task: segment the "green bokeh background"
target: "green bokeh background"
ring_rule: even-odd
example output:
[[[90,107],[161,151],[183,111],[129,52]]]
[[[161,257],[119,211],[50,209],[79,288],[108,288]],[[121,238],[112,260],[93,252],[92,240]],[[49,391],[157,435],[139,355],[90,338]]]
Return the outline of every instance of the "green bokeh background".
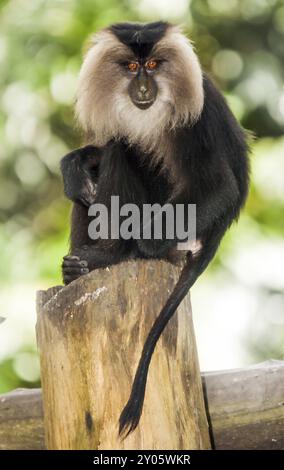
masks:
[[[223,286],[228,284],[235,289],[235,297],[229,298],[223,308],[237,322],[235,312],[227,309],[233,301],[241,311],[250,313],[241,334],[236,323],[236,331],[241,343],[242,357],[231,363],[241,365],[270,358],[284,359],[283,279],[284,249],[284,135],[284,0],[122,0],[0,0],[0,247],[1,251],[0,274],[0,317],[7,318],[0,325],[0,393],[21,386],[39,386],[39,370],[34,337],[34,299],[36,289],[61,283],[60,270],[61,258],[68,250],[68,225],[70,205],[63,196],[58,162],[63,155],[80,144],[80,136],[75,127],[73,112],[74,93],[84,45],[91,33],[113,22],[166,19],[183,24],[194,43],[202,64],[225,94],[235,114],[245,127],[253,132],[256,138],[252,151],[252,186],[248,204],[239,224],[227,235],[216,259],[196,289],[196,309],[202,321],[198,328],[201,352],[206,346],[206,323],[213,313],[208,311],[215,298],[224,299],[229,292]],[[214,349],[210,353],[214,369]]]

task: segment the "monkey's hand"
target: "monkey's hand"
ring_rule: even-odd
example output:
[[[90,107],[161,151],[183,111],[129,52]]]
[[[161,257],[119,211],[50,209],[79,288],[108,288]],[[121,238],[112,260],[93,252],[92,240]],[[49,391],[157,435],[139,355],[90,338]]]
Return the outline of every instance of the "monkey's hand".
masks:
[[[63,282],[66,285],[83,275],[89,273],[88,264],[88,262],[84,260],[81,260],[79,256],[76,256],[68,255],[63,258],[62,269]]]
[[[83,245],[80,247],[73,248],[71,253],[63,258],[62,269],[63,280],[66,285],[83,275],[87,274],[95,269],[104,268],[120,262],[125,259],[128,259],[132,257],[131,244],[129,246],[119,240],[97,240],[96,242],[89,245]]]
[[[75,150],[65,156],[61,161],[61,170],[63,177],[65,195],[72,201],[88,207],[95,202],[97,181],[98,181],[99,167],[102,151],[94,146],[90,145],[85,147]]]

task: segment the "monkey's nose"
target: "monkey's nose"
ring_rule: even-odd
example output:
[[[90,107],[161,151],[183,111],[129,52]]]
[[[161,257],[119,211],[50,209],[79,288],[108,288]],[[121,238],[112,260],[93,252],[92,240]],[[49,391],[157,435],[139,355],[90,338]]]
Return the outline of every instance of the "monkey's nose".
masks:
[[[146,86],[145,87],[144,85],[139,88],[139,92],[138,93],[139,99],[143,100],[144,99],[148,99],[149,97],[149,92]]]
[[[140,91],[142,94],[146,94],[147,90],[147,88],[143,83],[140,87]]]

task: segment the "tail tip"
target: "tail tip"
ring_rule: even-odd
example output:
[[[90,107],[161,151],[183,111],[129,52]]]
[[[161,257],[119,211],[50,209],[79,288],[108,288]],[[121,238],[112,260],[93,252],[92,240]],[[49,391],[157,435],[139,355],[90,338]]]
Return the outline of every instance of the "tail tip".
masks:
[[[132,401],[129,401],[123,410],[120,416],[119,423],[119,435],[122,439],[123,440],[136,429],[137,425],[138,426],[141,414],[141,410],[139,406],[135,406],[135,403],[132,403]]]

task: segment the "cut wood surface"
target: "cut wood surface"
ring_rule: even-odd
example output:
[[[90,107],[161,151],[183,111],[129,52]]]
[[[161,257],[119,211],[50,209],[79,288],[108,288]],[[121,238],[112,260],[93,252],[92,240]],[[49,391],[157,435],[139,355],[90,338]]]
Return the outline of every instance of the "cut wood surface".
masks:
[[[211,425],[216,449],[259,449],[284,449],[284,362],[271,360],[266,362],[242,369],[203,373],[202,375],[206,397],[208,415]],[[0,396],[0,449],[44,449],[43,413],[41,393],[40,389],[26,390],[17,390]]]
[[[127,401],[136,369],[146,337],[154,321],[166,302],[180,274],[180,268],[163,261],[147,260],[135,260],[104,269],[96,270],[67,286],[38,294],[38,312],[37,335],[41,364],[46,443],[48,449],[210,449],[210,442],[191,313],[189,295],[183,302],[165,330],[155,350],[150,367],[142,416],[138,428],[123,440],[118,435],[118,422],[120,413]]]

